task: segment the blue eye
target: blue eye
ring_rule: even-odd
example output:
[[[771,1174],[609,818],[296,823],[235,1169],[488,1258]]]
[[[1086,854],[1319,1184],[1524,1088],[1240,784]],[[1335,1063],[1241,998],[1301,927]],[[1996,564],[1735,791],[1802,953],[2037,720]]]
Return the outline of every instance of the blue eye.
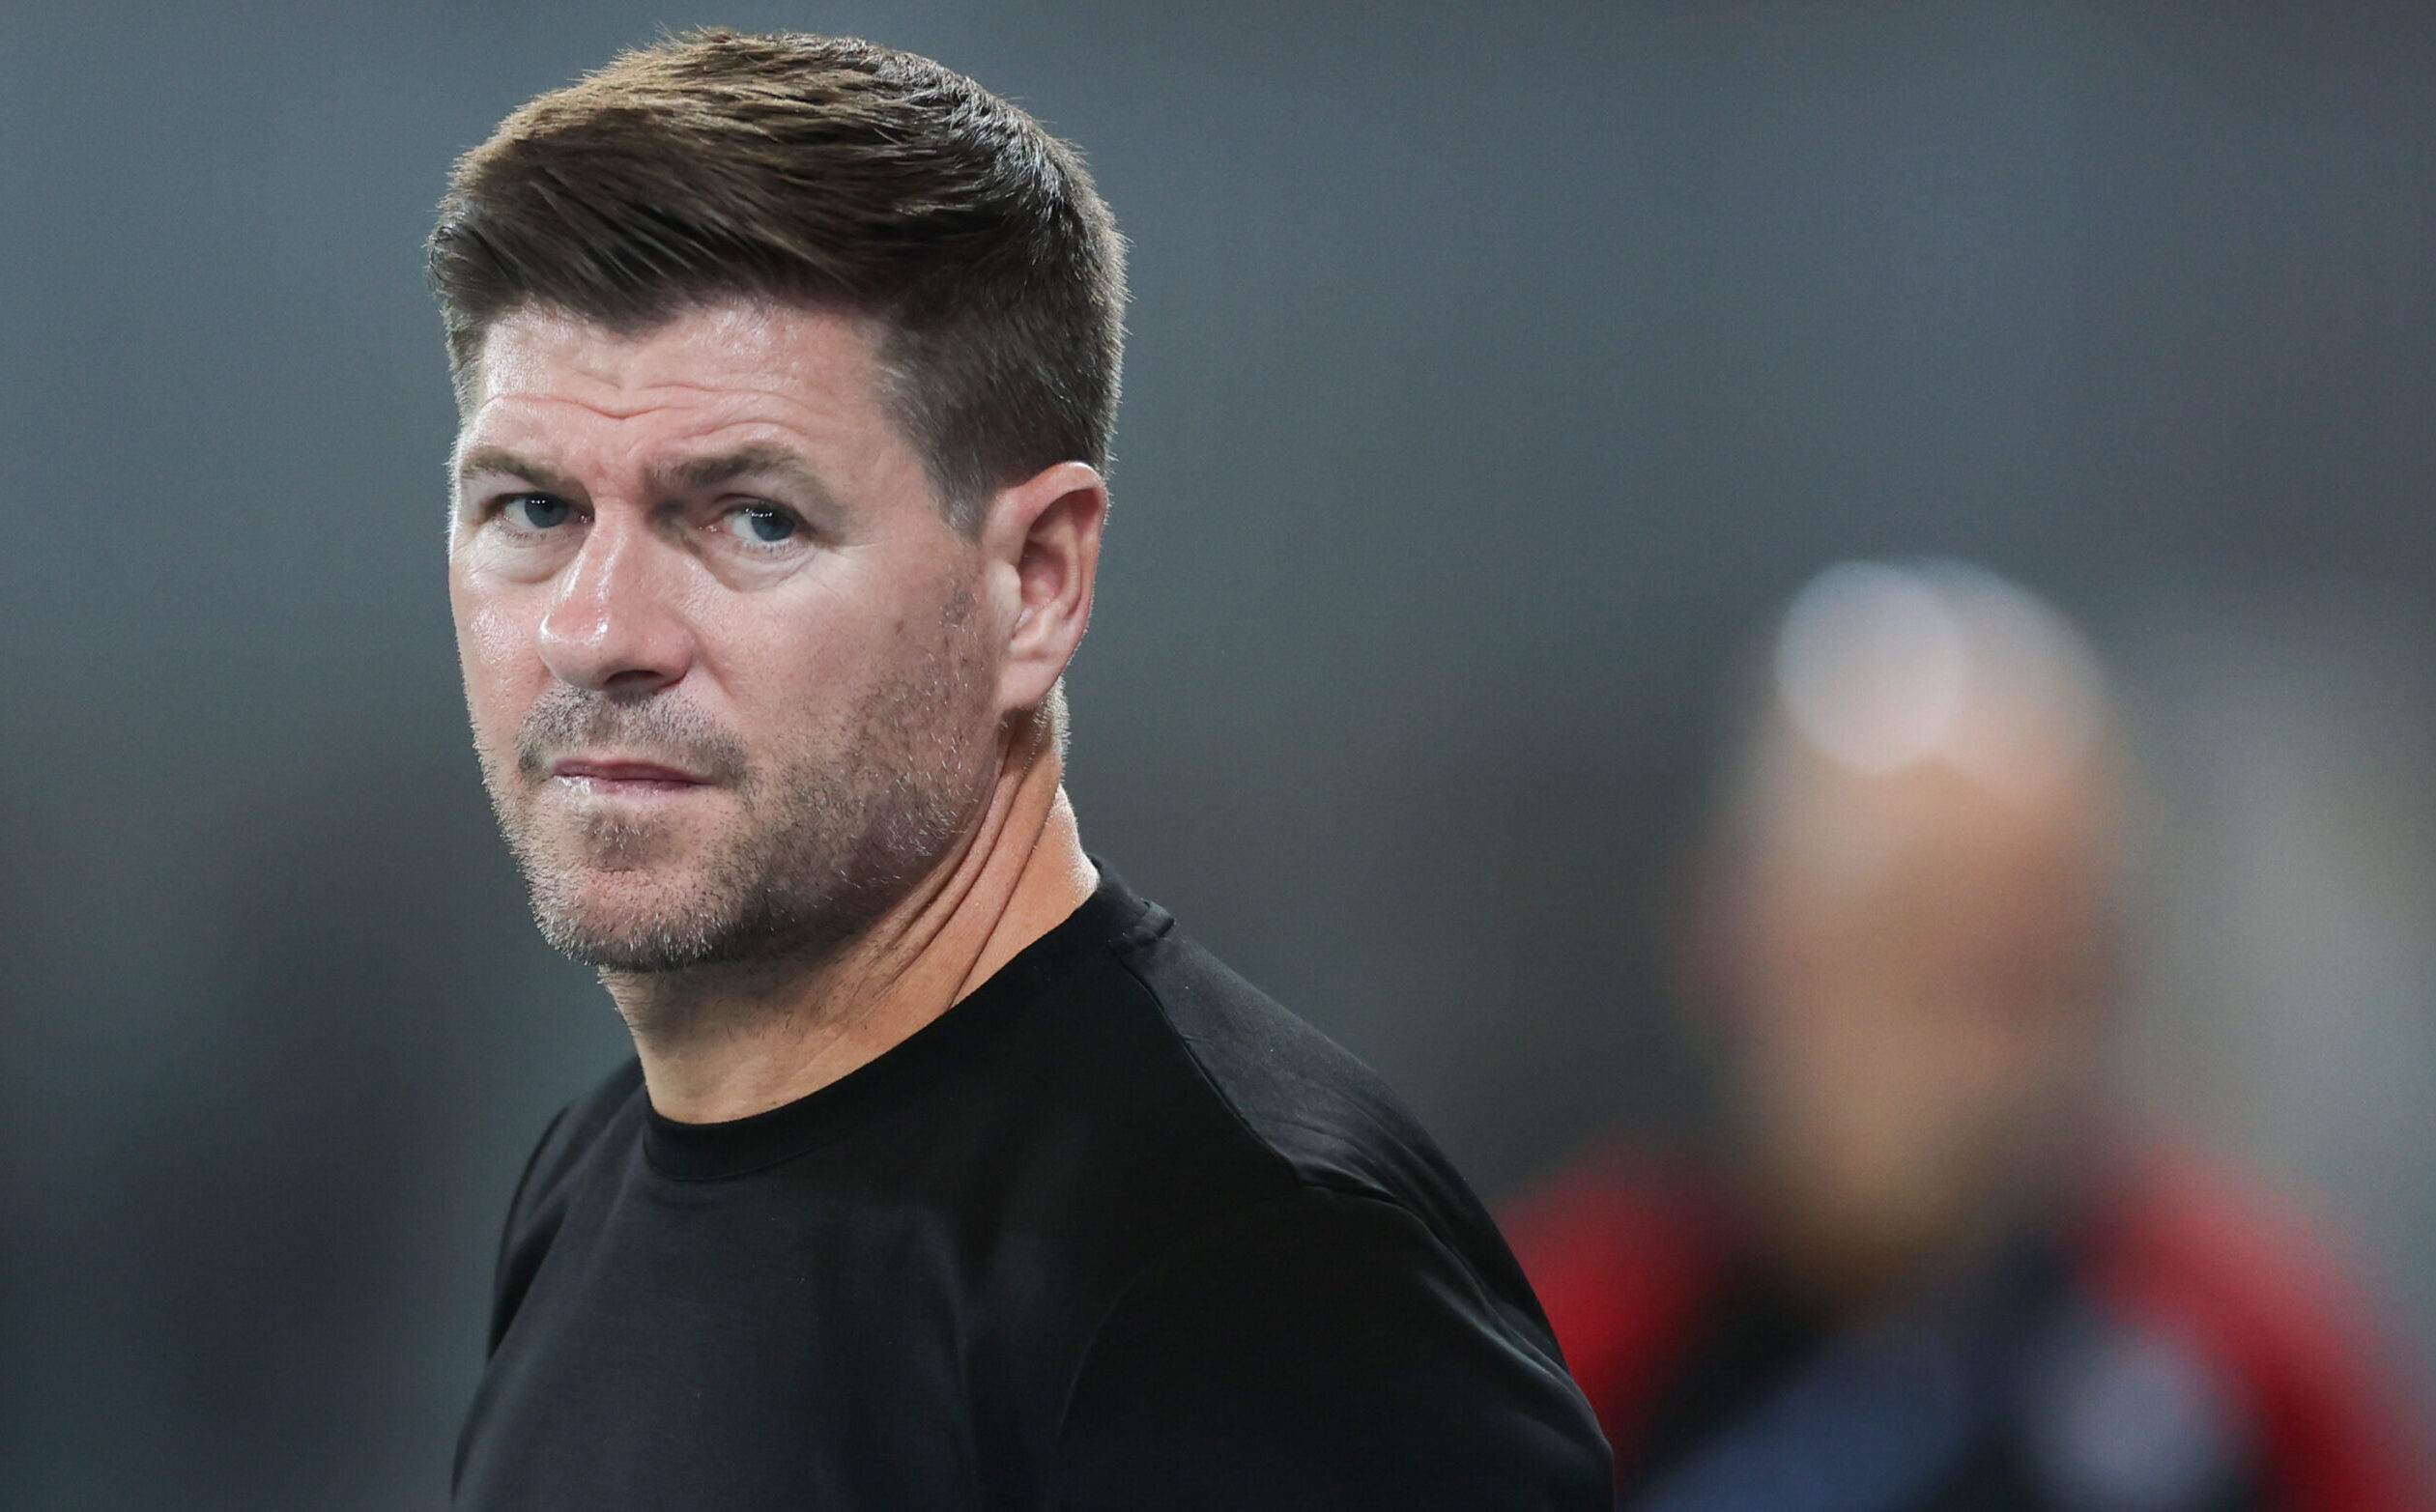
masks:
[[[744,506],[738,511],[747,533],[751,539],[763,544],[773,544],[785,541],[796,534],[799,527],[795,517],[772,505],[755,504]]]
[[[531,530],[546,531],[565,523],[571,513],[571,507],[565,500],[543,495],[522,495],[508,501],[503,512],[510,516],[512,523]]]

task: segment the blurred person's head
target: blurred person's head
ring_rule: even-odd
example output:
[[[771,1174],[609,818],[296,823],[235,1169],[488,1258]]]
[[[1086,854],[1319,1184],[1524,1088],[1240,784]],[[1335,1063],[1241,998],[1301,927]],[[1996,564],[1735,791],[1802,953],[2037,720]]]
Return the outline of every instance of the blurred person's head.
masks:
[[[449,577],[471,709],[487,783],[552,941],[584,960],[634,974],[818,954],[857,936],[970,844],[1011,773],[1055,764],[1063,721],[1059,679],[1088,618],[1118,378],[1123,295],[1121,242],[1077,157],[1021,111],[931,61],[847,40],[701,32],[639,51],[521,108],[458,163],[428,247],[461,408]]]
[[[2105,687],[2079,638],[2051,611],[2016,587],[1970,567],[1844,563],[1819,576],[1795,598],[1778,628],[1763,697],[1718,828],[1694,955],[1696,989],[1722,1019],[1732,1132],[1761,1229],[1779,1262],[1832,1305],[1864,1305],[1915,1271],[1981,1241],[2058,1178],[2092,1109],[2099,1037],[2112,990],[2112,889],[2118,794]]]

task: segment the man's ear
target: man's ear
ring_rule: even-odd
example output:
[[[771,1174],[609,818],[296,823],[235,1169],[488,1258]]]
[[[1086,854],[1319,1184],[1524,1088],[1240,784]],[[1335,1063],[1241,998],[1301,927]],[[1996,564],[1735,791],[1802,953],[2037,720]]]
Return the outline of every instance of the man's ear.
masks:
[[[1089,619],[1108,497],[1104,481],[1093,467],[1065,461],[993,494],[982,524],[980,545],[985,556],[990,604],[1005,628],[997,700],[1001,714],[1037,705],[1048,696],[1079,643]]]

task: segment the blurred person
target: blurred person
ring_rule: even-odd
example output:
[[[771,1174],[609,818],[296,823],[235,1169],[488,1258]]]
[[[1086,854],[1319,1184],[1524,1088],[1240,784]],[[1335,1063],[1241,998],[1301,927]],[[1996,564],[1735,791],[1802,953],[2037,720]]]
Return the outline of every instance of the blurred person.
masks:
[[[467,1508],[1585,1508],[1606,1502],[1608,1455],[1525,1279],[1485,1212],[1394,1098],[1354,1061],[1218,964],[1084,854],[1064,788],[1062,675],[1084,631],[1099,559],[1123,313],[1120,242],[1076,156],[1023,113],[935,63],[848,40],[702,32],[661,43],[525,106],[459,162],[429,249],[461,405],[448,577],[477,754],[546,936],[601,974],[638,1055],[549,1126],[515,1194],[500,1252],[488,1362],[460,1441],[454,1494]]]
[[[1685,984],[1723,1049],[1726,1111],[1720,1151],[1691,1158],[1619,1145],[1598,1152],[1517,1205],[1507,1228],[1615,1447],[1622,1504],[1658,1509],[2080,1508],[2146,1512],[2259,1508],[2349,1512],[2434,1506],[2402,1398],[2379,1372],[2372,1329],[2303,1227],[2207,1164],[2133,1135],[2105,1092],[2105,1041],[2116,999],[2124,762],[2106,687],[2083,642],[2053,612],[2007,583],[1963,565],[1846,564],[1817,578],[1789,608],[1686,922]]]

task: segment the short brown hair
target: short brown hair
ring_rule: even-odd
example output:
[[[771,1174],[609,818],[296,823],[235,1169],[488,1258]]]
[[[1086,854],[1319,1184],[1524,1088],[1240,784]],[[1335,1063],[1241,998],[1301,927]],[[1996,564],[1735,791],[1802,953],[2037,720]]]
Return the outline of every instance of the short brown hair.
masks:
[[[464,400],[491,324],[526,305],[552,306],[622,331],[645,332],[691,306],[734,296],[851,311],[879,318],[886,399],[923,456],[951,521],[971,533],[989,492],[1064,460],[1105,469],[1119,385],[1124,295],[1122,242],[1077,154],[1022,111],[933,61],[854,40],[699,30],[626,53],[575,84],[529,101],[458,161],[428,244],[430,277],[445,319],[451,370]]]

